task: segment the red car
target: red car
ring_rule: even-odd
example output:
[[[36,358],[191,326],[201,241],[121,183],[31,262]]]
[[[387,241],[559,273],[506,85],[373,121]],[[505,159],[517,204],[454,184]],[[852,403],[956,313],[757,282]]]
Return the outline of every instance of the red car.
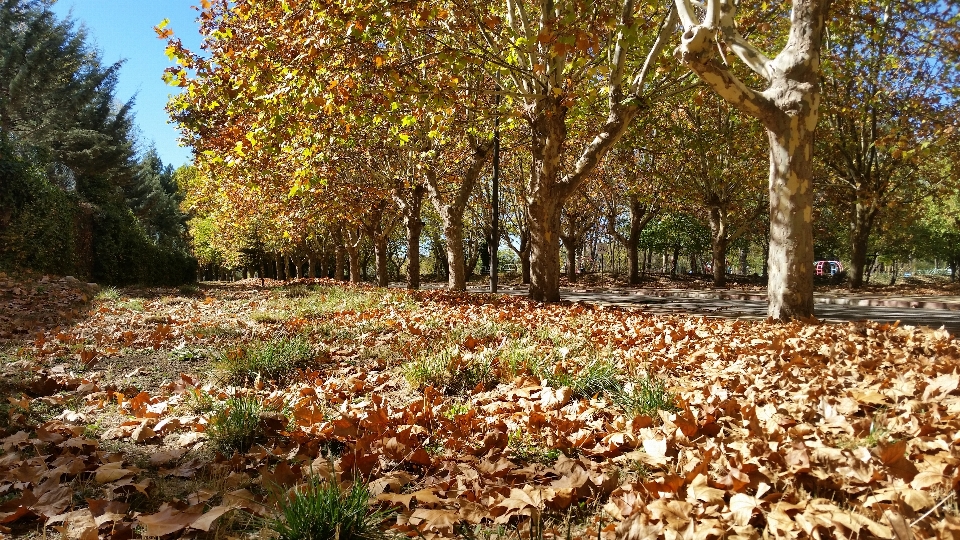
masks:
[[[823,260],[819,261],[815,261],[815,274],[819,276],[827,275],[831,276],[843,271],[843,264],[839,261],[834,261]]]

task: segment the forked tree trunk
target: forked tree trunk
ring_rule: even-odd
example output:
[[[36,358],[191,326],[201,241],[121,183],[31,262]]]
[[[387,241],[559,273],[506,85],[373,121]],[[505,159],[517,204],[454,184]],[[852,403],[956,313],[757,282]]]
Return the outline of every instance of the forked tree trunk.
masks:
[[[446,251],[448,278],[448,289],[458,291],[466,290],[466,267],[464,257],[463,228],[463,216],[470,197],[487,161],[492,154],[493,142],[472,140],[471,145],[473,151],[466,164],[466,168],[460,185],[452,198],[444,194],[435,171],[429,169],[425,176],[427,190],[431,202],[441,218],[446,244]]]
[[[343,247],[347,254],[349,264],[350,282],[354,283],[358,283],[362,282],[362,274],[359,245],[362,238],[359,230],[352,226],[348,226],[344,231],[344,242]]]
[[[768,316],[778,320],[813,316],[812,162],[814,133],[819,117],[819,72],[822,37],[830,0],[792,0],[790,36],[777,58],[770,59],[740,34],[735,24],[736,6],[733,0],[708,0],[704,6],[702,23],[689,0],[675,0],[684,31],[676,56],[720,96],[738,110],[761,121],[767,132],[770,150],[769,202],[770,206],[770,241],[768,257]],[[718,56],[718,36],[722,36],[728,47],[752,70],[767,80],[769,86],[760,92],[745,85]]]

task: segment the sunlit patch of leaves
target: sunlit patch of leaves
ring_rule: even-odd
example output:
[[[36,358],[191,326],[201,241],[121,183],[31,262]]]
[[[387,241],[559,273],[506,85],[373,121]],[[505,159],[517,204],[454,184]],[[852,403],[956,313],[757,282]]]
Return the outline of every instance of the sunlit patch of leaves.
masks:
[[[281,540],[377,540],[390,538],[380,525],[392,515],[388,510],[371,508],[369,502],[370,494],[366,484],[358,480],[346,489],[335,482],[312,475],[305,484],[294,488],[290,494],[279,499],[280,516],[270,521],[270,527]]]
[[[234,384],[241,384],[255,380],[259,377],[264,380],[282,380],[297,369],[308,366],[314,358],[314,351],[312,345],[301,337],[283,337],[274,340],[254,342],[244,348],[235,348],[222,353],[216,364],[217,368],[222,371],[227,382]]]

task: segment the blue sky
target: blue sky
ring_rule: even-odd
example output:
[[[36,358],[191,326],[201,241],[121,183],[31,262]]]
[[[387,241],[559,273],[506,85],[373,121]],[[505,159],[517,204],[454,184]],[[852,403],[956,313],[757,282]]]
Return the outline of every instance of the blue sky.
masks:
[[[116,98],[125,101],[136,95],[136,121],[139,128],[141,147],[146,148],[153,143],[164,162],[177,166],[191,161],[190,150],[177,145],[178,131],[169,122],[164,108],[169,94],[176,92],[177,88],[166,85],[161,78],[164,69],[172,65],[165,53],[165,42],[157,38],[153,28],[165,18],[170,19],[170,27],[189,49],[199,49],[200,39],[195,20],[199,12],[191,8],[201,0],[58,0],[52,9],[62,19],[72,12],[72,17],[87,28],[89,42],[101,50],[104,62],[109,64],[122,59],[126,61],[120,73]]]

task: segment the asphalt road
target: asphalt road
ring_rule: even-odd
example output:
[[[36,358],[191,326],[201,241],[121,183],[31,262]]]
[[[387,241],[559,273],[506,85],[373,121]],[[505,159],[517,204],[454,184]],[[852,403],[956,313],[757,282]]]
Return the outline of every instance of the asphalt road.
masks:
[[[676,314],[686,314],[729,318],[766,319],[766,302],[755,300],[704,298],[660,297],[631,293],[594,291],[588,292],[576,292],[562,289],[560,297],[564,300],[601,305],[641,308],[655,313]],[[900,321],[900,325],[925,326],[936,329],[943,326],[954,336],[960,335],[960,311],[943,309],[826,304],[818,303],[815,307],[815,316],[821,320],[831,322],[859,321],[866,320],[890,323]],[[502,290],[504,294],[527,295],[524,289]],[[478,293],[483,290],[470,288]]]

